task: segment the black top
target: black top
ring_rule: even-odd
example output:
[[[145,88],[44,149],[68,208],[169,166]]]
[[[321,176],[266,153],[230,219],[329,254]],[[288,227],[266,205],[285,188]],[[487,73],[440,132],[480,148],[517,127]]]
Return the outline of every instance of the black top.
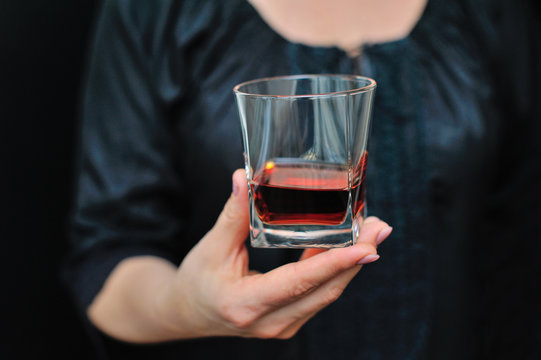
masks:
[[[290,43],[272,31],[246,1],[149,1],[105,0],[97,29],[83,102],[81,154],[77,197],[72,222],[73,250],[66,267],[66,279],[82,311],[88,306],[115,265],[125,257],[150,253],[180,263],[185,253],[211,228],[231,190],[231,172],[243,166],[240,126],[232,92],[234,84],[259,77],[301,73],[357,73],[372,77],[378,82],[369,150],[367,177],[367,210],[395,227],[392,237],[380,248],[381,260],[363,269],[338,301],[313,318],[292,340],[274,341],[216,338],[148,346],[130,346],[96,335],[101,351],[137,358],[168,359],[205,359],[210,356],[231,359],[417,359],[541,358],[540,276],[541,160],[541,30],[532,5],[526,1],[430,1],[421,19],[410,35],[398,41],[365,46],[360,58],[352,59],[336,48],[316,48]],[[297,258],[298,251],[250,249],[250,266],[263,271]]]

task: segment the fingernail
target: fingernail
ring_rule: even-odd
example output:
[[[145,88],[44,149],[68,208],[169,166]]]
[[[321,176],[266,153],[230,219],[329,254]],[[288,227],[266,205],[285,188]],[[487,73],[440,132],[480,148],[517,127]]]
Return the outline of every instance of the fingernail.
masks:
[[[376,240],[377,245],[381,244],[391,233],[393,230],[393,228],[391,227],[387,227],[379,232],[379,233]]]
[[[239,191],[239,189],[238,185],[234,182],[232,184],[232,192],[234,196],[237,196]]]
[[[380,257],[379,255],[375,254],[376,255],[373,254],[369,255],[368,255],[363,258],[356,263],[357,265],[361,265],[371,263],[377,261]]]

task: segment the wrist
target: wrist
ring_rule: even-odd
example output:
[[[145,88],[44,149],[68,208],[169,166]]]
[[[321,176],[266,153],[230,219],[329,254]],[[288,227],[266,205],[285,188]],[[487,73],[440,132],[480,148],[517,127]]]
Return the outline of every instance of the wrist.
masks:
[[[205,337],[214,335],[209,330],[212,326],[207,326],[208,320],[198,315],[200,312],[197,307],[192,305],[189,296],[191,291],[182,286],[187,284],[177,278],[178,274],[176,272],[173,276],[164,280],[157,289],[151,307],[151,313],[155,322],[159,328],[162,336],[167,338],[167,340],[176,340]]]

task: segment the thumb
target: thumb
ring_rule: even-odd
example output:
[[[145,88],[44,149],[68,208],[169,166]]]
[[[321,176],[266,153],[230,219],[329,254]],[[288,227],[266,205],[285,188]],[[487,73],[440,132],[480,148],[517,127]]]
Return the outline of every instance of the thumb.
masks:
[[[228,253],[244,243],[249,232],[249,211],[248,192],[246,174],[244,170],[239,169],[234,172],[232,177],[233,189],[230,197],[226,203],[214,226],[209,233],[212,237],[216,238],[217,242],[216,246],[225,247],[224,253]]]

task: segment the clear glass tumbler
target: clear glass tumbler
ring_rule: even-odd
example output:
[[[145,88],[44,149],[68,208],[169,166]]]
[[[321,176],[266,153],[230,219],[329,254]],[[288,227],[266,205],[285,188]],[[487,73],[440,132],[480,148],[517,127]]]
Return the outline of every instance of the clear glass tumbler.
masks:
[[[365,77],[349,75],[299,75],[259,79],[239,84],[234,89],[241,122],[250,205],[250,235],[252,247],[318,247],[323,248],[348,246],[355,244],[365,213],[365,174],[367,159],[366,149],[370,126],[371,112],[376,84],[374,80]]]

